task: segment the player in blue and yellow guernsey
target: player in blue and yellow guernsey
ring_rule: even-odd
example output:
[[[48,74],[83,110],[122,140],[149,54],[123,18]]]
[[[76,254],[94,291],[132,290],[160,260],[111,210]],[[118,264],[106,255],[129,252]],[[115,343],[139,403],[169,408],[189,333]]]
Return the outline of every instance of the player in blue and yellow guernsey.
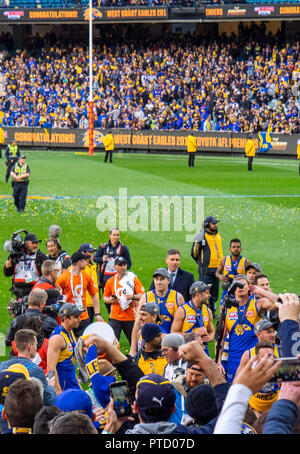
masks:
[[[142,295],[140,299],[135,324],[139,318],[139,314],[140,308],[145,304],[155,302],[159,308],[160,314],[160,319],[159,324],[163,333],[170,333],[174,315],[180,305],[184,304],[184,298],[180,293],[170,289],[168,287],[170,280],[168,272],[165,268],[158,268],[153,275],[155,288]]]
[[[255,324],[254,331],[256,335],[257,339],[257,343],[268,342],[272,344],[273,348],[273,353],[276,358],[282,357],[281,346],[275,343],[276,338],[276,334],[275,330],[274,325],[270,320],[264,318]],[[237,373],[245,366],[249,359],[253,357],[256,353],[255,352],[255,346],[248,350],[243,353]]]
[[[220,280],[222,284],[230,284],[235,277],[239,274],[246,274],[246,268],[251,264],[246,257],[241,256],[241,249],[242,251],[241,242],[238,238],[235,238],[230,241],[229,249],[230,255],[225,256],[221,259],[220,264],[216,272],[216,277]],[[222,306],[223,300],[225,295],[227,294],[227,290],[223,289],[223,290],[220,302],[220,306]]]
[[[200,281],[196,281],[190,288],[191,300],[185,303],[177,309],[171,329],[171,332],[176,332],[181,334],[194,332],[200,334],[205,347],[205,352],[209,355],[207,343],[214,340],[215,331],[213,323],[213,317],[212,312],[208,306],[210,295],[210,284],[206,284]]]
[[[278,399],[280,387],[277,383],[267,383],[260,391],[252,395],[249,400],[249,405],[252,409],[257,417],[258,417],[264,412],[269,410],[274,402]],[[257,343],[255,347],[249,351],[251,357],[256,356],[258,363],[261,358],[267,355],[277,358],[281,356],[280,349],[275,348],[271,342],[266,341],[262,341]],[[259,321],[257,325],[260,323]]]
[[[80,316],[83,312],[78,309],[76,305],[72,303],[65,303],[60,307],[59,315],[62,321],[60,325],[55,328],[49,339],[47,357],[47,363],[48,377],[52,377],[54,372],[55,380],[54,388],[57,394],[69,388],[76,389],[81,389],[76,374],[74,350],[75,352],[76,339],[72,330],[78,327],[80,322]]]
[[[225,328],[223,336],[229,335],[228,352],[228,358],[225,371],[221,363],[219,365],[226,377],[227,381],[231,383],[239,366],[243,353],[256,345],[257,339],[254,329],[255,324],[262,319],[264,312],[277,309],[274,301],[266,297],[258,299],[253,295],[250,295],[249,284],[248,278],[244,275],[237,275],[235,279],[243,284],[243,288],[237,288],[235,294],[235,298],[238,303],[238,307],[233,306],[226,309]]]

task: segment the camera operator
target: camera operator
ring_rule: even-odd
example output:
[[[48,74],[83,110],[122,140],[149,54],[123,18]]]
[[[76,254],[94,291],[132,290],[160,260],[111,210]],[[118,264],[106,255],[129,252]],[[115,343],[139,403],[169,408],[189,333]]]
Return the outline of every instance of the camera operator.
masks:
[[[38,288],[31,291],[28,298],[28,307],[23,314],[17,315],[12,322],[8,331],[6,335],[5,342],[6,346],[11,346],[12,341],[14,340],[15,334],[19,329],[23,329],[25,323],[28,317],[35,316],[41,320],[41,330],[45,338],[49,338],[51,334],[54,329],[58,324],[56,320],[49,316],[43,313],[46,304],[47,298],[47,294],[43,289]]]
[[[98,281],[99,289],[99,293],[101,296],[101,289],[103,293],[103,291],[106,283],[108,279],[116,274],[115,263],[116,257],[125,257],[127,264],[127,270],[131,269],[131,264],[132,264],[128,247],[120,242],[120,231],[115,228],[110,230],[109,235],[109,241],[104,244],[100,244],[94,257],[94,262],[96,262],[98,266],[99,270],[99,276]],[[108,313],[110,314],[111,305],[105,303]]]
[[[266,311],[276,309],[275,301],[266,297],[257,299],[255,295],[250,295],[249,280],[245,275],[237,275],[233,282],[234,295],[229,288],[228,295],[224,298],[225,324],[223,333],[218,333],[224,340],[226,335],[229,334],[228,351],[228,359],[226,363],[226,372],[221,363],[221,354],[218,355],[218,363],[220,368],[226,377],[227,381],[231,383],[235,375],[244,351],[250,349],[256,345],[257,339],[254,329],[255,324],[262,319],[262,316]]]
[[[43,262],[47,257],[38,248],[38,243],[41,242],[34,233],[27,233],[24,239],[24,242],[21,247],[21,252],[17,254],[11,254],[5,263],[4,268],[4,275],[7,277],[13,276],[13,291],[16,297],[21,297],[28,296],[33,287],[40,277],[42,273],[41,268]]]

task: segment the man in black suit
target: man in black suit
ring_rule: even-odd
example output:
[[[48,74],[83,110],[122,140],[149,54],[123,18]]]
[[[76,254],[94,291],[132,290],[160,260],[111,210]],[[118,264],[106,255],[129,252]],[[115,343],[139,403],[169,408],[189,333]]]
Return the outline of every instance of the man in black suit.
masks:
[[[168,287],[182,294],[185,301],[189,301],[190,297],[189,291],[191,286],[194,282],[194,278],[193,274],[179,268],[180,262],[180,251],[176,249],[172,249],[167,252],[166,260],[167,268],[170,278],[170,283]],[[154,282],[153,280],[149,289],[150,290],[154,289]]]

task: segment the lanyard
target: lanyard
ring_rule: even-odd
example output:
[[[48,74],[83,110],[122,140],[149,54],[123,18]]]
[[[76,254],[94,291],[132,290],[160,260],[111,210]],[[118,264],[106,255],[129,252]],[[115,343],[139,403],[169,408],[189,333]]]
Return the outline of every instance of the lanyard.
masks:
[[[246,305],[242,306],[244,308],[242,311],[240,305],[237,309],[238,317],[238,324],[242,325],[244,322],[248,309],[250,302],[249,300]]]

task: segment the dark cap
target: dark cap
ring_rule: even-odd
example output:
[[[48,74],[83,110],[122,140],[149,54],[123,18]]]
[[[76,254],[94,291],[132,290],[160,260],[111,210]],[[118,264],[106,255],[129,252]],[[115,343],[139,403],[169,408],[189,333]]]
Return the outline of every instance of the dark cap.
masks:
[[[114,262],[115,265],[119,265],[123,263],[126,263],[127,265],[127,261],[125,257],[120,256],[116,257],[116,258]]]
[[[274,323],[266,319],[263,319],[261,320],[255,324],[254,328],[254,332],[256,333],[260,332],[264,330],[266,330],[274,326]]]
[[[149,342],[150,341],[160,334],[162,332],[160,326],[155,323],[153,323],[149,322],[144,325],[141,330],[141,335],[145,342]]]
[[[40,242],[43,240],[39,240],[37,236],[33,233],[30,233],[26,234],[26,235],[24,239],[24,241]]]
[[[207,284],[201,281],[195,281],[190,288],[190,292],[191,296],[193,296],[197,293],[199,293],[210,289],[212,285],[213,284]]]
[[[162,278],[166,278],[170,279],[169,274],[167,269],[163,268],[159,268],[157,269],[156,269],[153,275],[153,277],[158,276],[158,275],[164,277]]]
[[[19,159],[24,158],[26,159],[26,156],[22,154],[22,155],[19,156]]]
[[[204,223],[206,224],[213,223],[211,224],[216,224],[221,221],[218,220],[218,219],[212,216],[209,216],[205,218]]]
[[[185,401],[185,407],[187,412],[195,421],[204,425],[206,424],[218,415],[218,409],[216,403],[216,398],[212,386],[209,384],[201,384],[188,391]]]
[[[22,373],[5,370],[0,372],[0,404],[3,404],[8,391],[9,386],[17,380],[20,379],[26,379],[26,375]]]
[[[140,413],[147,415],[148,421],[151,416],[151,410],[155,409],[159,409],[162,417],[174,407],[176,396],[174,388],[170,382],[170,381],[164,378],[160,375],[155,373],[143,376],[137,383],[137,396],[136,403]]]
[[[149,313],[153,315],[157,315],[157,316],[160,321],[160,311],[159,307],[156,303],[152,302],[148,302],[150,303],[147,303],[142,306],[141,305],[140,311],[148,312]]]
[[[59,311],[59,316],[61,317],[65,317],[71,315],[77,316],[81,315],[84,311],[80,310],[74,303],[66,303],[62,305]]]
[[[82,243],[78,251],[81,252],[94,252],[97,250],[89,243]]]
[[[77,251],[71,256],[71,260],[72,264],[76,263],[81,260],[89,260],[90,258],[90,257],[86,255],[81,251]]]
[[[253,263],[249,264],[246,268],[246,272],[247,271],[251,268],[253,268],[260,273],[262,272],[262,267],[257,263]]]

